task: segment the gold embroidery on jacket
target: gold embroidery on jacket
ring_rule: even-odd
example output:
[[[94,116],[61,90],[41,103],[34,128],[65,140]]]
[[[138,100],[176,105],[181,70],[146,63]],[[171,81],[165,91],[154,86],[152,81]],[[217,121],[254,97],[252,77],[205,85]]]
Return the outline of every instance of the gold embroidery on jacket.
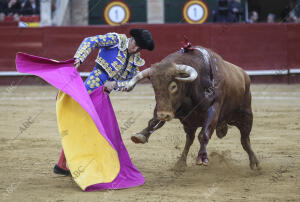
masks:
[[[118,46],[119,50],[123,51],[127,49],[127,43],[128,39],[125,34],[118,34],[119,38],[120,42],[119,40],[119,45]]]
[[[127,52],[126,51],[122,51],[124,55],[125,56],[122,56],[121,51],[122,50],[118,50],[118,53],[116,59],[122,64],[124,64],[126,60],[127,54]]]

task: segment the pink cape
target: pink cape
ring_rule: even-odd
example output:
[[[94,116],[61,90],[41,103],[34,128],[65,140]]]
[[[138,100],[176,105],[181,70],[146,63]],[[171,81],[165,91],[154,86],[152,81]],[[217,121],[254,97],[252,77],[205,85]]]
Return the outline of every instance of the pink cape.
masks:
[[[102,91],[102,87],[100,87],[89,95],[79,74],[73,65],[73,59],[61,62],[56,61],[23,53],[18,53],[16,57],[16,65],[19,72],[32,74],[40,77],[56,88],[71,96],[92,118],[99,131],[112,147],[117,151],[120,165],[120,171],[116,178],[110,183],[99,183],[87,187],[84,191],[91,191],[107,189],[119,189],[137,186],[144,184],[145,180],[142,175],[133,164],[122,140],[115,114],[108,95]]]

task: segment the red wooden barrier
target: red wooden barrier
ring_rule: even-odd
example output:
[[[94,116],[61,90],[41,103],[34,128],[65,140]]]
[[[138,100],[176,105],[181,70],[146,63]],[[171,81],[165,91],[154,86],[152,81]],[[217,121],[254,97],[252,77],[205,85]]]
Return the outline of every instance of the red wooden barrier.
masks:
[[[40,22],[40,16],[38,15],[32,15],[28,16],[22,16],[20,17],[20,21],[27,22]],[[6,16],[4,22],[14,22],[14,16]]]
[[[174,24],[149,25],[141,24],[133,24],[114,27],[109,26],[63,27],[29,28],[31,29],[18,28],[0,27],[0,71],[15,71],[15,54],[20,51],[32,54],[51,58],[59,60],[65,60],[72,58],[77,48],[85,37],[110,32],[115,32],[128,34],[131,28],[145,28],[151,31],[155,42],[155,50],[151,52],[147,51],[142,51],[142,55],[146,60],[145,68],[156,62],[158,62],[164,57],[180,48],[180,43],[185,35],[189,38],[193,45],[201,45],[210,48],[218,53],[225,59],[247,70],[264,69],[300,68],[300,24],[206,24],[202,25]],[[86,62],[80,67],[80,71],[90,71],[93,67],[97,51],[94,51],[88,58]]]

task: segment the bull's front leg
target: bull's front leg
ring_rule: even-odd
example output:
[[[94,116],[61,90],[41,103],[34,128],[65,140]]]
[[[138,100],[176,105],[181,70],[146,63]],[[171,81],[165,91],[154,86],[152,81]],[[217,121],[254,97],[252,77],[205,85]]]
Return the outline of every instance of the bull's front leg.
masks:
[[[157,107],[155,107],[153,117],[148,123],[148,126],[140,132],[132,136],[131,139],[134,143],[140,143],[144,144],[144,143],[148,142],[148,140],[151,134],[156,130],[162,127],[165,123],[165,121],[160,121],[157,117],[156,113],[157,111]]]
[[[193,143],[195,137],[195,133],[197,129],[197,127],[195,128],[190,128],[186,126],[184,126],[184,130],[186,133],[186,141],[184,149],[180,157],[175,165],[174,171],[184,171],[186,166],[187,166],[186,162],[188,153],[190,149],[190,147]]]
[[[207,114],[207,118],[203,125],[202,129],[199,134],[198,137],[200,144],[200,148],[196,162],[197,165],[208,165],[208,161],[209,162],[207,153],[206,148],[209,141],[216,127],[218,121],[220,110],[219,104],[217,103],[215,103],[208,109]]]

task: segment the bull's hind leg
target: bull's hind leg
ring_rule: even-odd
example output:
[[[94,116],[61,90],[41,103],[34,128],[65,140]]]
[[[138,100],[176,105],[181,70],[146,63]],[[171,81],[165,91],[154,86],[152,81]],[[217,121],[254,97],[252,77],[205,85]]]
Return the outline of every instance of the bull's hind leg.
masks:
[[[250,138],[250,133],[252,128],[253,120],[253,115],[250,109],[245,112],[241,112],[241,114],[237,117],[239,117],[239,121],[237,123],[237,127],[239,128],[241,135],[241,143],[244,150],[248,153],[250,164],[250,168],[253,169],[256,167],[258,169],[260,169],[259,164],[259,162],[256,156],[251,147]]]
[[[160,128],[164,125],[165,121],[162,121],[158,120],[156,113],[156,108],[155,106],[153,118],[148,122],[148,126],[140,132],[132,136],[131,139],[134,143],[140,143],[144,144],[144,143],[148,142],[148,140],[151,134],[156,130]]]

